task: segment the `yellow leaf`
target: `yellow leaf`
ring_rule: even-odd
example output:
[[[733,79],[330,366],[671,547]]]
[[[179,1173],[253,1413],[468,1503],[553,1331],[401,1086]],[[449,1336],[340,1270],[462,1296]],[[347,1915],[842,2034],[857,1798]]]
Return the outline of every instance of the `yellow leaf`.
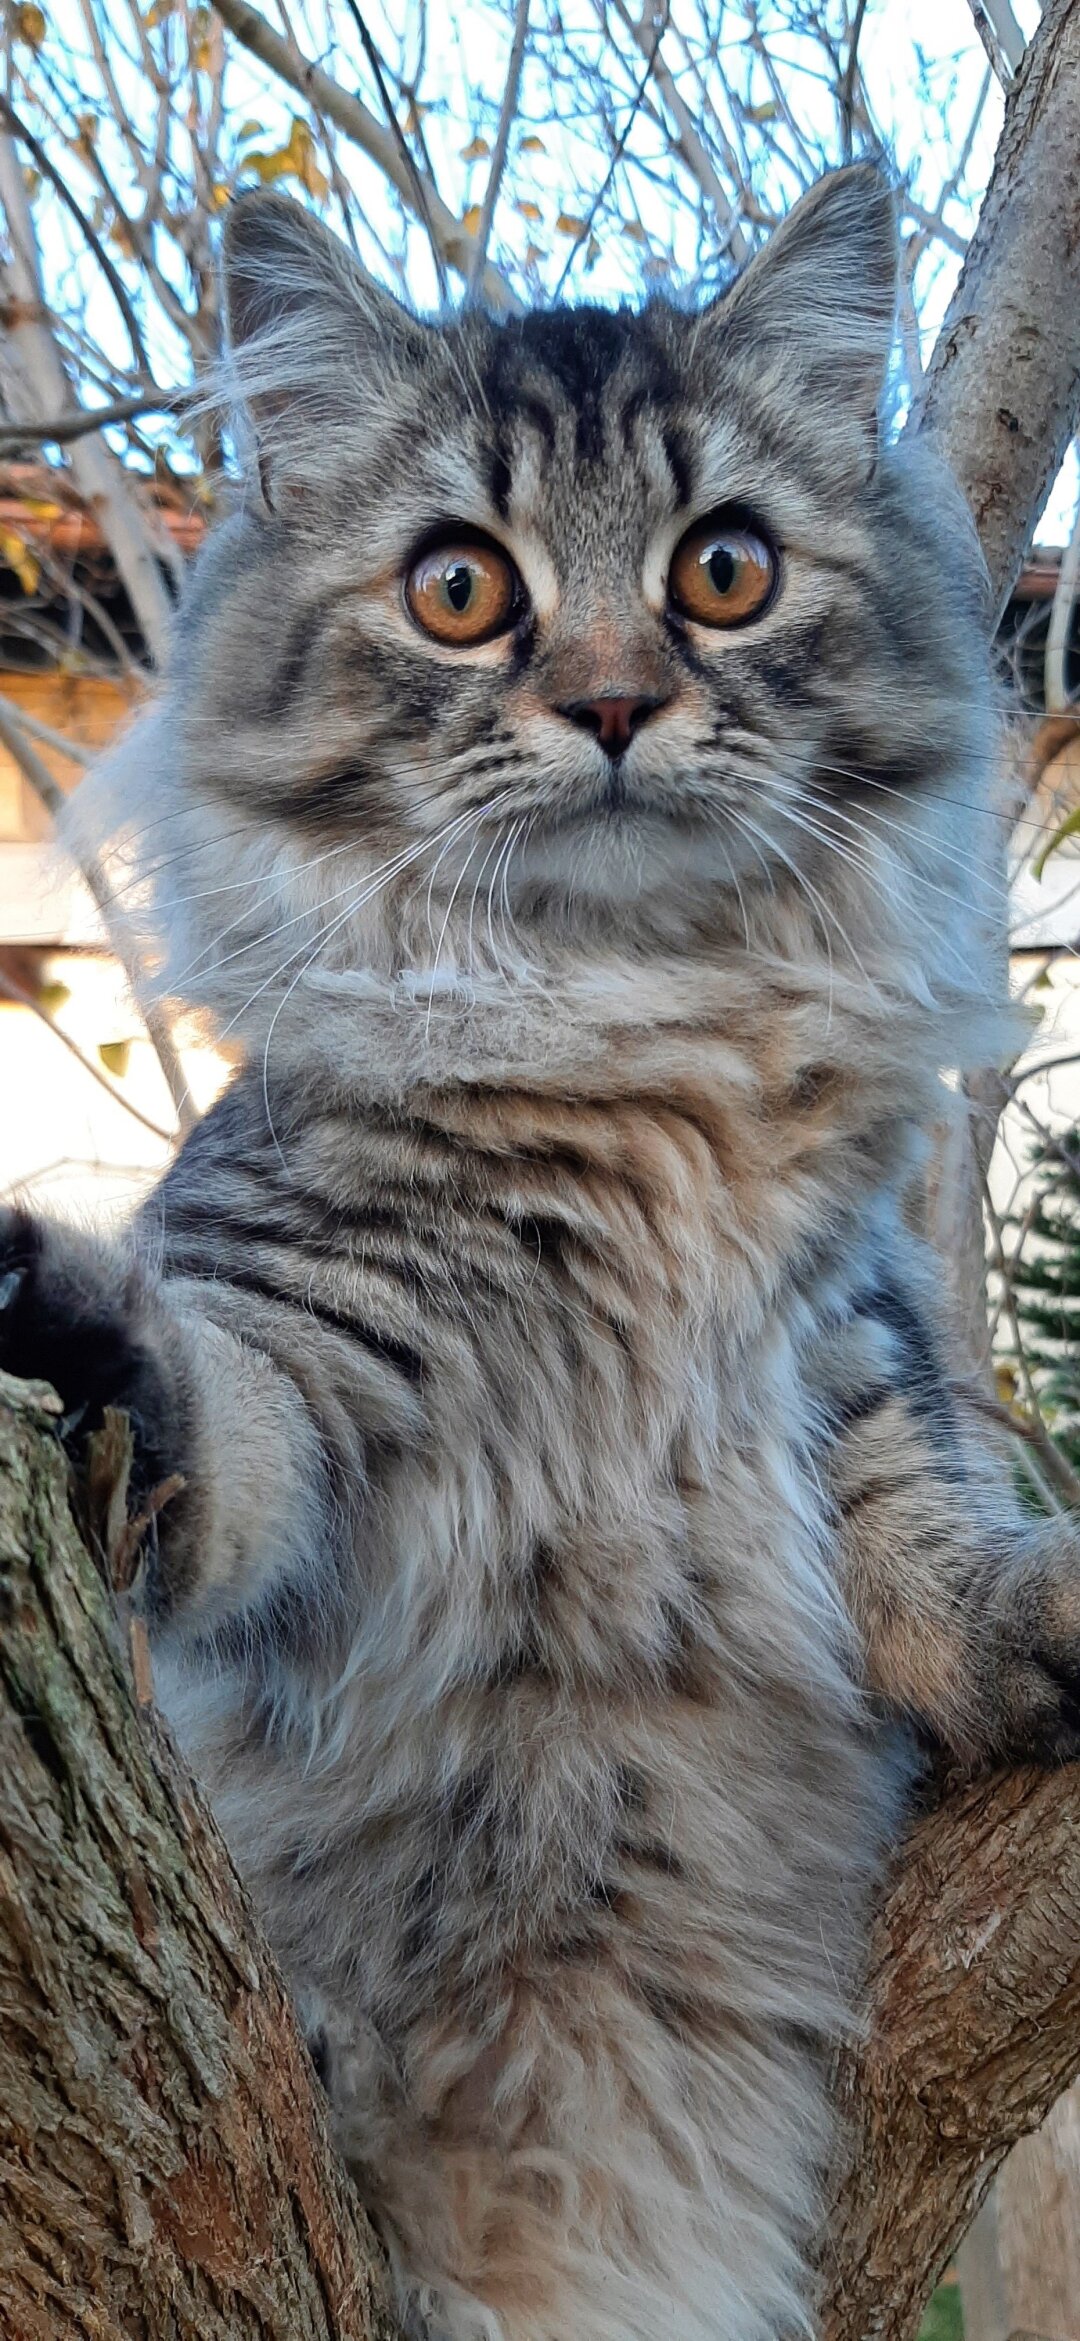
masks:
[[[746,117],[756,124],[764,125],[776,119],[779,113],[779,107],[776,101],[768,100],[745,109]]]
[[[173,12],[176,5],[176,0],[151,0],[151,4],[147,9],[144,16],[144,22],[148,28],[152,29],[162,23]]]
[[[236,144],[245,143],[249,138],[264,136],[264,126],[254,118],[248,118],[240,126],[236,135]]]
[[[57,501],[23,496],[21,500],[23,509],[33,518],[50,523],[60,518],[64,509]]]
[[[271,153],[253,150],[244,159],[243,170],[253,172],[262,184],[269,184],[281,177],[289,175],[292,169],[292,160],[289,151],[286,147]]]
[[[230,191],[228,185],[223,182],[217,182],[212,185],[210,192],[210,209],[216,214],[227,208],[230,198]]]
[[[461,159],[471,162],[489,156],[491,150],[488,141],[480,135],[472,139],[466,147],[460,150]]]
[[[189,54],[192,68],[197,72],[210,73],[213,69],[211,44],[208,39],[203,38],[191,41]]]
[[[621,224],[621,232],[623,236],[639,244],[645,244],[648,240],[647,233],[638,220],[634,219],[626,219]]]
[[[37,52],[41,47],[47,35],[47,20],[43,10],[31,0],[24,0],[24,4],[14,7],[12,20],[15,37]]]
[[[519,141],[519,152],[526,153],[543,153],[547,151],[543,140],[538,134],[528,134]]]
[[[476,203],[467,207],[462,216],[462,225],[468,234],[475,235],[479,229],[482,213],[482,207]]]
[[[131,1051],[131,1043],[129,1039],[99,1043],[97,1053],[103,1065],[115,1078],[122,1079],[128,1071]]]
[[[588,234],[588,223],[576,216],[562,211],[557,218],[555,224],[556,232],[579,239]]]
[[[526,200],[520,200],[514,205],[519,214],[528,222],[535,223],[541,221],[542,215],[540,207],[534,202]]]
[[[61,981],[50,981],[41,985],[37,993],[37,1003],[51,1019],[67,1004],[71,996],[70,988]]]
[[[0,527],[0,556],[16,576],[25,594],[34,594],[40,578],[40,566],[24,539],[13,530]]]

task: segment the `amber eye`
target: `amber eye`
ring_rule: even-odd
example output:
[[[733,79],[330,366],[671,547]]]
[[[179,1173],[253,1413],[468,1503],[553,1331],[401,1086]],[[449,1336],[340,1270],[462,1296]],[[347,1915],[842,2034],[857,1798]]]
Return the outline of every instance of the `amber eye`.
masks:
[[[453,646],[472,646],[506,629],[513,621],[523,594],[517,572],[507,556],[485,540],[463,538],[445,541],[423,553],[409,571],[405,585],[406,603],[415,622],[438,642]]]
[[[737,627],[762,614],[773,596],[779,572],[777,551],[760,532],[749,525],[715,516],[689,530],[676,549],[669,574],[668,597],[678,613],[701,624],[716,628]]]

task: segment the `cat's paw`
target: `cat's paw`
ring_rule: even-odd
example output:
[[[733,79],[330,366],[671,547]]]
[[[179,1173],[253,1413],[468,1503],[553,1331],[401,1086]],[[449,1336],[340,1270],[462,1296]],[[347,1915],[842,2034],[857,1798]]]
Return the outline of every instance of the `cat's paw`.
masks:
[[[1066,1518],[1060,1518],[1033,1539],[1034,1550],[1015,1582],[996,1637],[992,1739],[995,1753],[1012,1760],[1055,1764],[1080,1760],[1080,1533]]]
[[[74,1231],[35,1218],[20,1209],[0,1208],[0,1367],[9,1374],[50,1383],[62,1400],[65,1436],[74,1445],[99,1425],[106,1406],[128,1414],[133,1434],[132,1494],[146,1493],[184,1466],[186,1441],[185,1405],[169,1350],[168,1327],[159,1318],[151,1292],[136,1267]]]

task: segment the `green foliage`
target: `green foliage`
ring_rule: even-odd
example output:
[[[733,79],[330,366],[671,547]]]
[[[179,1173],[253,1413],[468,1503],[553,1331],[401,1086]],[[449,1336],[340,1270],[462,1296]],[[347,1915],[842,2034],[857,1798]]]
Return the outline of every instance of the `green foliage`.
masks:
[[[920,2332],[919,2341],[964,2341],[963,2313],[959,2288],[954,2284],[939,2287],[929,2305]]]

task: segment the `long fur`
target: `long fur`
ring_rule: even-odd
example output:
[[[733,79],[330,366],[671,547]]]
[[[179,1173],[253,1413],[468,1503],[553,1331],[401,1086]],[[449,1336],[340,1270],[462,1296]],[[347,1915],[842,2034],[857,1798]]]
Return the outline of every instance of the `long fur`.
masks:
[[[143,1212],[122,1317],[155,1449],[186,1472],[146,1588],[164,1693],[294,1984],[349,2158],[386,2235],[414,2327],[457,2341],[778,2341],[812,2321],[806,2268],[828,2131],[824,2072],[849,2010],[869,1890],[900,1807],[914,1720],[971,1757],[1017,1745],[1069,1750],[1076,1581],[1018,1520],[980,1429],[942,1367],[929,1272],[905,1219],[929,1124],[949,1110],[940,1071],[983,1062],[1003,1044],[984,943],[999,915],[985,847],[990,728],[979,563],[956,493],[925,456],[881,445],[876,416],[890,350],[895,244],[888,188],[861,169],[823,184],[730,293],[705,314],[574,312],[428,326],[403,315],[308,221],[275,198],[236,215],[228,257],[235,372],[258,453],[240,509],[201,559],[157,706],[78,805],[76,820],[110,845],[135,934],[155,952],[161,992],[196,1006],[238,1055],[238,1074]],[[512,634],[465,655],[421,638],[399,593],[412,546],[442,521],[483,527],[518,563],[530,612]],[[750,507],[781,547],[781,591],[759,624],[712,637],[664,614],[666,565],[690,521],[726,503]],[[625,757],[623,801],[603,804],[603,752],[558,709],[620,689],[664,699]],[[42,1237],[38,1287],[75,1322],[105,1268]]]

